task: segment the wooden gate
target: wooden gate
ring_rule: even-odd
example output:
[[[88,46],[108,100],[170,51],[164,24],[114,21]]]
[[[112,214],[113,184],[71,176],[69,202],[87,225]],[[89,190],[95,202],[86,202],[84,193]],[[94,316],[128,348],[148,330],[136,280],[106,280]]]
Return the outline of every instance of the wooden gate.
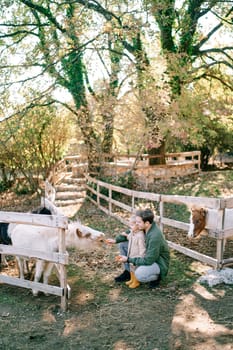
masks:
[[[0,222],[31,225],[48,227],[57,229],[59,245],[59,251],[50,253],[37,250],[26,249],[20,248],[16,248],[10,245],[4,245],[0,244],[0,253],[8,255],[20,256],[28,258],[36,258],[52,262],[59,265],[60,277],[60,286],[56,286],[39,283],[27,280],[0,274],[0,283],[4,283],[12,285],[36,290],[47,293],[56,295],[61,297],[61,306],[62,310],[66,310],[67,306],[67,296],[68,292],[67,279],[66,266],[68,263],[68,253],[66,252],[65,241],[65,233],[68,226],[68,222],[67,217],[60,215],[42,215],[27,213],[8,212],[0,211]],[[46,200],[42,200],[46,207],[55,207]]]

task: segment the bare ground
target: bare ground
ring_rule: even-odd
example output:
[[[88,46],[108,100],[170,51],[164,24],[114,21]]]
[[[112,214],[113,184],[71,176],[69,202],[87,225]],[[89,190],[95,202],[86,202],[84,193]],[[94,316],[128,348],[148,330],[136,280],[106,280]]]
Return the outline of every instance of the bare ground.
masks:
[[[70,262],[68,270],[68,281],[72,289],[72,293],[67,312],[60,312],[60,297],[40,295],[36,298],[32,297],[31,290],[0,284],[0,350],[50,349],[65,350],[69,349],[88,350],[176,350],[233,350],[233,327],[232,323],[233,307],[233,285],[220,285],[210,288],[197,282],[197,278],[210,267],[172,251],[172,259],[169,273],[158,289],[149,290],[147,285],[141,285],[138,289],[130,290],[126,285],[114,283],[114,277],[122,271],[121,267],[114,262],[114,257],[117,251],[117,247],[109,248],[105,246],[98,251],[86,253],[70,251]],[[91,204],[87,202],[78,210],[78,216],[84,223],[103,231],[109,236],[113,236],[123,227],[119,223],[98,210]],[[12,193],[2,195],[1,210],[22,211],[27,211],[39,203],[38,198],[27,196],[15,197]],[[16,276],[17,272],[13,257],[9,261],[9,267],[2,269],[2,273]],[[215,248],[206,238],[198,246],[204,251],[214,254]],[[223,190],[232,195],[227,183]],[[57,283],[56,276],[52,276],[51,283]],[[179,240],[186,239],[179,234]],[[232,252],[232,246],[227,250]]]

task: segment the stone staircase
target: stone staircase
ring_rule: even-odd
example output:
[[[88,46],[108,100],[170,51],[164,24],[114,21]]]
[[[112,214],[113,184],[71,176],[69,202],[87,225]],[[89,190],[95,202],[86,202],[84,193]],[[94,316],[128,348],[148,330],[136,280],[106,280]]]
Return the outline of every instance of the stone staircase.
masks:
[[[72,209],[74,210],[78,208],[84,201],[86,196],[86,192],[85,183],[86,182],[85,177],[73,178],[71,173],[67,173],[65,176],[58,185],[55,186],[56,193],[55,204],[58,208],[59,207],[64,214],[69,216],[71,216],[67,214],[68,211]]]

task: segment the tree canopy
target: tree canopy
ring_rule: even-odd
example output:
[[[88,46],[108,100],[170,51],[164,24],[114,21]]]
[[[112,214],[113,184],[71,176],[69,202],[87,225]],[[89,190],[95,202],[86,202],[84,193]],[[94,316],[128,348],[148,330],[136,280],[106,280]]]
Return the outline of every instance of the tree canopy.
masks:
[[[112,1],[75,0],[71,1],[49,0],[4,0],[1,8],[0,35],[1,75],[0,82],[2,98],[1,103],[1,119],[10,119],[18,116],[27,115],[30,110],[52,106],[58,109],[62,107],[72,113],[81,132],[90,164],[104,152],[110,153],[119,146],[128,151],[138,148],[145,149],[156,149],[163,153],[167,149],[208,146],[212,153],[215,147],[223,148],[223,142],[216,134],[230,135],[232,131],[232,53],[233,49],[232,20],[233,8],[231,2],[223,1],[186,0],[182,1],[168,0]],[[134,136],[135,122],[140,126],[137,141]],[[232,147],[231,142],[224,147]],[[124,131],[127,126],[127,139]]]

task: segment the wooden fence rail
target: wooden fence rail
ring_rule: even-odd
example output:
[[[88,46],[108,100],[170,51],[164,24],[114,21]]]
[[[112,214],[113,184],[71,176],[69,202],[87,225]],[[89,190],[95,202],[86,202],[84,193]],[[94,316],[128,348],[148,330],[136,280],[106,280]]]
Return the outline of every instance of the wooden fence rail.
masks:
[[[159,155],[155,155],[141,154],[139,158],[136,154],[129,155],[125,154],[101,154],[99,162],[93,165],[100,167],[107,174],[118,174],[132,169],[137,170],[139,174],[143,171],[142,177],[157,178],[166,177],[166,172],[168,177],[176,176],[178,170],[179,174],[184,174],[187,170],[188,174],[200,171],[200,151],[190,151],[192,152],[169,153],[165,153],[166,165],[157,165],[151,166],[149,165],[150,159],[162,157]],[[78,174],[87,174],[88,172],[88,163],[87,156],[73,155],[71,156],[67,156],[54,165],[47,178],[48,181],[52,184],[57,184],[64,178],[67,172],[72,173],[73,177],[77,177]],[[89,174],[93,176],[97,173],[89,173]]]
[[[86,176],[87,182],[87,197],[104,212],[125,224],[129,224],[126,218],[128,214],[133,212],[140,203],[137,201],[140,199],[152,203],[156,203],[158,215],[155,215],[155,220],[164,232],[164,225],[187,231],[189,230],[189,222],[183,222],[166,217],[164,207],[165,203],[171,203],[177,205],[184,205],[188,208],[197,207],[207,209],[208,214],[206,227],[209,236],[217,240],[216,253],[216,258],[210,257],[188,248],[182,246],[168,240],[169,246],[173,249],[193,258],[208,264],[218,269],[222,268],[225,265],[233,264],[233,257],[226,260],[223,259],[224,247],[224,242],[226,238],[233,236],[233,198],[217,198],[197,197],[173,195],[166,195],[147,192],[142,192],[123,188],[97,180],[91,176]],[[113,193],[121,194],[126,196],[128,200],[124,203],[113,198]],[[114,211],[113,207],[119,208]],[[104,194],[102,193],[104,189]]]
[[[60,279],[60,287],[31,281],[0,274],[0,283],[4,283],[12,285],[40,291],[56,295],[61,297],[61,306],[62,310],[66,310],[67,304],[67,291],[68,293],[66,266],[68,263],[68,253],[66,252],[65,241],[65,232],[68,226],[68,221],[66,217],[59,214],[57,215],[42,215],[27,213],[6,212],[0,211],[0,222],[41,226],[53,228],[57,229],[59,245],[59,252],[46,252],[35,250],[20,248],[16,248],[10,245],[4,245],[0,244],[0,253],[2,254],[20,256],[28,258],[34,258],[49,261],[59,265]],[[52,203],[45,199],[42,199],[43,204],[47,205],[47,207],[53,207]]]

